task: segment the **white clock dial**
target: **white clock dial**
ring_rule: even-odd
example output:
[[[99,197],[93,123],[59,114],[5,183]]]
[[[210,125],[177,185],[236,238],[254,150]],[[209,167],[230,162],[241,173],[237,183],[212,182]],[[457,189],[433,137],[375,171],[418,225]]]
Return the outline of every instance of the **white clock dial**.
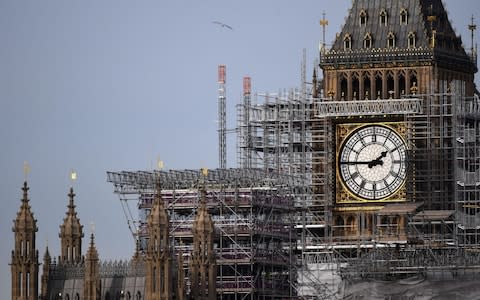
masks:
[[[340,176],[344,184],[352,193],[361,198],[368,200],[382,200],[396,193],[404,183],[406,178],[406,148],[405,143],[401,137],[391,128],[381,125],[367,125],[356,130],[347,137],[341,146],[338,158],[338,166]]]

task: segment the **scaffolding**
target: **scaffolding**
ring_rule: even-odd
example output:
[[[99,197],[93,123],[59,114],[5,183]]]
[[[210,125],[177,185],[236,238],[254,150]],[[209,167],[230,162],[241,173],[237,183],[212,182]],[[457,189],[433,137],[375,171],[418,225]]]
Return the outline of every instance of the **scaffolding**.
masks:
[[[226,169],[227,156],[226,133],[227,133],[226,124],[226,65],[219,65],[218,68],[218,104],[218,138],[219,144],[218,148],[219,154],[219,169]]]
[[[253,103],[249,99],[237,106],[238,158],[240,166],[246,166],[246,160],[258,168],[293,175],[301,179],[303,184],[296,195],[296,225],[298,236],[297,248],[302,268],[298,277],[298,288],[304,297],[310,297],[314,294],[328,295],[333,298],[336,294],[325,284],[319,284],[319,265],[329,265],[328,273],[338,269],[342,276],[352,277],[353,272],[360,277],[363,272],[386,276],[405,274],[407,269],[416,274],[429,268],[429,264],[423,264],[422,260],[432,260],[436,262],[430,268],[461,269],[468,274],[464,261],[451,260],[452,254],[462,255],[468,251],[468,261],[476,263],[470,269],[478,268],[480,261],[474,251],[467,250],[480,245],[480,106],[478,96],[466,98],[465,82],[458,80],[444,80],[431,89],[439,92],[425,95],[405,95],[400,99],[389,99],[334,101],[330,98],[313,98],[311,94],[306,92],[306,82],[298,89],[271,94],[257,94]],[[358,233],[359,224],[335,224],[332,215],[335,205],[334,183],[336,174],[332,164],[335,159],[335,142],[334,137],[335,123],[340,119],[354,118],[360,116],[382,119],[386,117],[405,124],[409,163],[406,187],[406,202],[398,204],[372,204],[373,230],[365,235]],[[413,262],[409,259],[411,252],[424,257]],[[397,255],[400,260],[386,259],[390,255]],[[259,97],[264,102],[258,103]]]
[[[200,190],[205,184],[207,206],[214,222],[216,234],[215,245],[216,259],[218,267],[217,276],[217,293],[221,299],[287,299],[296,297],[295,284],[296,280],[295,275],[296,258],[294,253],[296,238],[293,223],[294,188],[299,185],[298,180],[291,176],[251,169],[218,169],[209,171],[204,180],[200,171],[190,170],[177,170],[145,172],[108,172],[108,181],[114,185],[114,190],[124,202],[134,201],[140,212],[140,216],[130,221],[132,231],[144,246],[148,237],[146,219],[151,209],[157,180],[161,182],[162,188],[161,194],[170,215],[170,235],[176,252],[181,249],[185,258],[183,268],[187,268],[192,245],[192,228],[196,210],[199,204]],[[189,284],[187,275],[187,288]]]

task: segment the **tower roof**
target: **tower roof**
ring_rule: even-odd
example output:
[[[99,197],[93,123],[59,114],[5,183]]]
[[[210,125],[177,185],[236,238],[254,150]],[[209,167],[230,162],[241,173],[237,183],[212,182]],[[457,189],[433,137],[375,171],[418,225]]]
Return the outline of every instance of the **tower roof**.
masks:
[[[46,246],[46,248],[44,256],[44,262],[46,262],[50,263],[51,261],[51,257],[50,255],[48,246]]]
[[[194,222],[193,229],[197,231],[201,231],[210,230],[213,232],[213,222],[211,216],[208,211],[206,201],[206,191],[204,186],[201,190],[201,196],[199,209],[197,210],[197,214],[195,219]]]
[[[441,0],[354,0],[345,23],[340,34],[338,34],[330,52],[325,55],[327,62],[332,53],[356,53],[357,59],[362,57],[370,62],[376,62],[376,60],[385,60],[386,53],[390,52],[395,53],[399,61],[411,59],[415,61],[434,60],[445,63],[444,67],[453,68],[476,73],[476,67],[463,48],[461,38],[454,32],[446,11]],[[389,62],[395,58],[388,57]]]
[[[83,227],[80,222],[80,220],[77,216],[77,212],[75,210],[74,198],[75,196],[73,189],[72,186],[68,195],[69,199],[69,203],[67,207],[68,209],[65,216],[63,224],[59,227],[61,228],[60,237],[67,235],[71,235],[83,237]]]
[[[90,238],[90,243],[86,256],[86,260],[95,261],[96,261],[100,258],[98,258],[98,253],[95,244],[94,238],[94,234],[92,232]]]
[[[21,200],[21,205],[20,209],[17,213],[17,217],[14,221],[14,226],[13,231],[15,232],[21,230],[33,230],[34,232],[38,231],[36,224],[36,220],[30,206],[28,196],[28,192],[29,188],[26,181],[25,181],[22,189],[23,193],[23,197]]]
[[[161,187],[159,183],[157,185],[157,192],[154,198],[152,209],[150,214],[148,218],[148,224],[151,228],[156,225],[161,224],[168,226],[169,222],[168,217],[168,215],[165,208],[163,200],[161,197]]]

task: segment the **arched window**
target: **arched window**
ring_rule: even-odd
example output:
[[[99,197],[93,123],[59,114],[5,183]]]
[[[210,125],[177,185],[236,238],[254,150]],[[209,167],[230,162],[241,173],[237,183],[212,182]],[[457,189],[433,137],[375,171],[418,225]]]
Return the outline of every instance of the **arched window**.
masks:
[[[370,33],[367,33],[364,38],[364,48],[368,49],[372,47],[372,38]]]
[[[419,89],[417,85],[417,78],[416,73],[414,73],[410,75],[410,94],[415,95],[419,92]]]
[[[388,17],[387,13],[385,9],[382,9],[380,13],[380,24],[384,26],[387,26],[388,21]]]
[[[131,294],[128,290],[126,294],[126,299],[129,300],[133,299],[131,298]]]
[[[65,300],[70,300],[70,299],[68,292],[65,296]]]
[[[382,74],[378,72],[378,73],[375,74],[375,95],[371,97],[373,98],[374,97],[377,99],[381,99],[383,96],[383,78]]]
[[[345,100],[345,98],[348,94],[348,83],[346,78],[342,76],[340,79],[340,100]]]
[[[353,100],[357,100],[359,99],[360,91],[360,85],[359,76],[358,74],[354,74],[352,77],[352,94]]]
[[[390,99],[394,98],[395,92],[394,76],[393,72],[388,72],[387,77],[387,92],[389,96]]]
[[[395,46],[395,36],[393,32],[389,32],[388,36],[387,37],[387,48],[394,48]]]
[[[353,233],[356,231],[356,220],[354,216],[349,216],[347,219],[347,224],[346,224],[348,232]]]
[[[76,293],[75,300],[80,300],[80,296],[79,293]]]
[[[351,38],[350,34],[346,33],[348,34],[345,34],[344,41],[344,50],[351,50],[352,45],[351,44]]]
[[[416,37],[414,32],[409,32],[408,37],[408,48],[415,48],[416,46]]]
[[[406,94],[406,80],[405,75],[404,73],[400,73],[398,77],[398,85],[400,96],[403,98]],[[397,98],[398,96],[398,91],[397,93]]]
[[[371,99],[371,82],[370,77],[371,76],[367,75],[363,77],[364,92],[363,99],[367,100]]]
[[[360,13],[359,18],[360,16],[360,26],[365,26],[367,22],[368,18],[368,16],[365,10],[362,10]]]
[[[341,216],[337,216],[335,219],[335,227],[336,227],[335,231],[336,231],[335,235],[339,236],[343,236],[344,234],[344,221],[342,217]]]
[[[408,23],[408,13],[406,9],[404,8],[402,8],[400,14],[400,24],[403,25],[407,25]]]
[[[139,290],[136,295],[136,300],[141,300],[142,296],[141,298],[141,294]]]

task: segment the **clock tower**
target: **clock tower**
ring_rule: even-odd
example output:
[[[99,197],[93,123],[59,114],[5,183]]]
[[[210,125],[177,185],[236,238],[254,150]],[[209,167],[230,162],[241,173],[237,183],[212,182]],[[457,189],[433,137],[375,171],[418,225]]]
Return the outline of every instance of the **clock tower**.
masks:
[[[477,71],[476,53],[466,53],[462,46],[462,40],[453,30],[441,0],[418,0],[380,1],[355,0],[341,32],[337,36],[330,50],[322,50],[320,64],[323,74],[323,98],[316,101],[317,119],[315,127],[324,131],[325,140],[319,140],[313,145],[316,155],[313,160],[315,202],[323,204],[329,236],[339,243],[355,240],[372,241],[407,242],[408,219],[421,212],[456,210],[459,195],[455,177],[457,165],[456,150],[459,128],[468,122],[460,116],[461,109],[470,101],[474,101],[475,92],[474,75]]]

